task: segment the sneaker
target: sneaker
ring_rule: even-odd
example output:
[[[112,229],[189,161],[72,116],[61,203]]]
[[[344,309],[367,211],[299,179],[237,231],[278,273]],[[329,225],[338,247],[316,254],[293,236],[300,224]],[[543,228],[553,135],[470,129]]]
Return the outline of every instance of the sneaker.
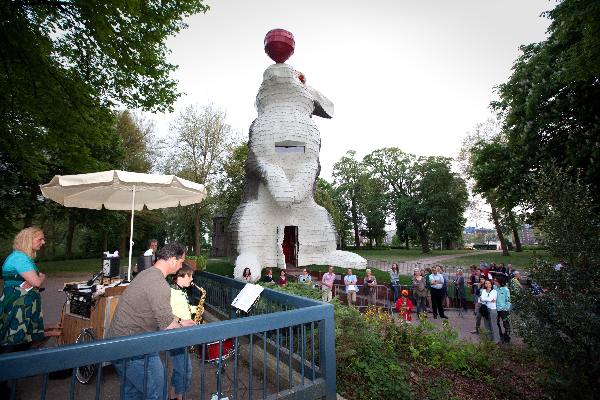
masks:
[[[474,330],[469,333],[473,334],[476,334],[480,333],[476,330]]]

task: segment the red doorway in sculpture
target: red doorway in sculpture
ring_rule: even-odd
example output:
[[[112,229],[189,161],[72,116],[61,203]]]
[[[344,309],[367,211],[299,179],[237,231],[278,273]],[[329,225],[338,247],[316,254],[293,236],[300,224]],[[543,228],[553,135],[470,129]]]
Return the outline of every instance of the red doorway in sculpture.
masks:
[[[285,258],[286,268],[298,268],[298,226],[285,226],[284,231],[284,239],[282,244],[282,248]]]

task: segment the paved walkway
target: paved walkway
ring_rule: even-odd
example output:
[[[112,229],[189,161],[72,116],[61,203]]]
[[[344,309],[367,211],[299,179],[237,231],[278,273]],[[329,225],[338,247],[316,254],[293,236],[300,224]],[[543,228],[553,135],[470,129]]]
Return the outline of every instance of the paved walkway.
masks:
[[[445,313],[449,320],[439,319],[433,319],[433,314],[428,314],[428,321],[441,328],[443,324],[443,321],[448,321],[449,325],[457,331],[460,339],[470,342],[476,343],[480,341],[481,337],[476,334],[469,333],[475,329],[476,319],[472,309],[460,313],[455,309],[448,309]],[[516,344],[523,344],[522,339],[513,334],[511,338],[511,343]],[[482,320],[481,326],[483,329],[484,323]],[[411,323],[418,324],[418,320]],[[416,319],[415,314],[412,319]]]

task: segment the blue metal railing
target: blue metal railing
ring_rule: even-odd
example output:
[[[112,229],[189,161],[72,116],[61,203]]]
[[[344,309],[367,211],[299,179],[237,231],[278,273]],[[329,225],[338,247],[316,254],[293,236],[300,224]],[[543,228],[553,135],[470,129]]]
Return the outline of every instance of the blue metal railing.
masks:
[[[73,368],[73,373],[65,397],[75,399],[76,391],[75,368],[95,363],[100,374],[102,364],[158,352],[163,355],[165,367],[165,388],[169,369],[168,350],[195,345],[198,350],[192,357],[193,361],[192,389],[188,391],[187,398],[203,398],[212,393],[219,393],[232,399],[287,397],[322,398],[335,399],[335,331],[332,305],[267,289],[261,293],[261,308],[257,308],[257,315],[249,315],[241,318],[228,306],[244,284],[231,279],[203,272],[196,280],[207,289],[206,304],[233,318],[195,327],[170,330],[39,350],[0,355],[0,381],[10,381],[14,397],[16,382],[38,375],[43,376],[40,398],[44,398],[50,384],[67,384],[48,380],[48,373]],[[97,377],[95,399],[102,398],[102,392],[119,390],[100,384],[101,376]],[[229,359],[225,348],[227,343],[233,343]]]

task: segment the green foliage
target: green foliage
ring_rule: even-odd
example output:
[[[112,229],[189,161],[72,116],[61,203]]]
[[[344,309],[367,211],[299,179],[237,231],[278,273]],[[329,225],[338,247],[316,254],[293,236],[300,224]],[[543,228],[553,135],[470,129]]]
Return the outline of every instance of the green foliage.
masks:
[[[364,217],[366,227],[364,228],[363,235],[369,238],[369,245],[372,246],[375,242],[375,246],[380,246],[383,242],[385,235],[386,218],[389,206],[388,201],[388,197],[383,182],[376,178],[364,174],[359,177],[361,189],[359,195],[359,201],[361,205],[361,212]]]
[[[447,242],[460,238],[465,220],[463,216],[467,204],[468,196],[464,180],[451,172],[450,159],[442,157],[420,157],[414,164],[409,167],[412,172],[412,180],[405,195],[400,197],[396,205],[396,221],[409,221],[416,231],[420,241],[423,252],[426,253],[430,251],[429,245],[430,237],[434,235]]]
[[[186,261],[190,261],[195,262],[197,271],[203,271],[207,268],[208,258],[207,256],[203,256],[203,255],[198,256],[186,255]]]
[[[535,296],[528,290],[518,292],[513,303],[518,316],[517,327],[524,340],[538,351],[539,356],[551,364],[548,387],[558,398],[574,397],[591,399],[596,397],[596,385],[600,378],[600,274],[600,217],[590,192],[591,188],[561,172],[551,171],[539,183],[536,198],[540,221],[539,225],[545,235],[551,255],[562,262],[563,267],[558,271],[553,268],[553,263],[540,259],[536,261],[529,274],[544,290],[542,295]]]
[[[14,1],[2,2],[0,6],[0,57],[3,67],[0,72],[0,221],[5,228],[0,234],[10,236],[20,227],[15,223],[22,219],[22,225],[31,225],[39,207],[39,184],[46,182],[55,174],[81,173],[110,169],[119,164],[123,154],[120,141],[115,130],[115,116],[110,108],[116,104],[151,110],[167,110],[177,97],[175,82],[168,76],[175,67],[167,62],[166,38],[184,28],[183,18],[197,12],[205,12],[206,6],[197,1],[163,2],[157,5],[143,2],[125,2],[116,0],[108,2],[30,2]]]
[[[230,151],[230,155],[226,157],[223,163],[223,168],[224,174],[218,182],[217,186],[219,190],[218,199],[218,208],[223,214],[228,224],[236,208],[241,204],[244,194],[245,172],[245,166],[248,153],[248,146],[245,142],[233,147]]]
[[[218,185],[218,179],[229,151],[234,147],[231,125],[227,124],[225,111],[210,104],[199,108],[193,105],[186,107],[176,118],[171,128],[173,134],[168,143],[169,150],[165,153],[163,169],[167,172],[198,183],[204,184],[208,192],[208,196],[201,203],[191,206],[191,218],[189,210],[177,209],[173,213],[179,222],[178,230],[183,229],[185,234],[192,233],[192,250],[195,255],[200,255],[203,233],[208,231],[210,224],[203,222],[211,219],[215,209],[219,205],[219,199],[213,192],[213,188]]]
[[[515,172],[510,175],[519,177],[525,184],[513,187],[519,200],[528,202],[536,192],[537,179],[549,167],[557,166],[572,176],[580,175],[581,179],[590,186],[595,205],[600,201],[600,162],[600,84],[598,80],[600,73],[600,3],[595,0],[565,0],[558,3],[555,9],[545,14],[553,20],[548,30],[549,36],[546,41],[521,47],[523,54],[515,62],[510,80],[499,86],[500,100],[492,104],[504,120],[503,129],[511,155],[509,159]]]
[[[398,206],[408,194],[414,180],[414,174],[411,168],[414,164],[416,159],[414,155],[406,153],[395,147],[389,147],[376,150],[364,157],[363,161],[370,171],[382,181],[386,187],[386,193],[388,197],[389,207],[392,211],[395,219],[397,232],[401,242],[408,243],[410,239],[416,237],[416,227],[410,216],[398,211]]]
[[[361,218],[359,206],[359,198],[361,189],[360,184],[360,177],[363,172],[359,161],[355,157],[357,152],[350,150],[337,162],[333,165],[333,174],[334,182],[339,193],[344,202],[341,206],[341,210],[345,210],[347,217],[351,222],[354,233],[354,247],[360,247],[359,236],[359,229],[361,225]]]
[[[220,258],[210,258],[207,260],[206,271],[220,275],[229,277],[233,277],[234,266],[225,256]]]
[[[336,191],[334,187],[328,182],[322,178],[318,178],[316,183],[314,196],[315,202],[326,209],[331,217],[336,230],[337,236],[341,239],[341,243],[345,243],[345,239],[346,233],[351,227],[348,219],[341,210],[341,206],[343,202],[339,195],[339,191]]]
[[[153,126],[146,123],[140,118],[135,116],[130,111],[126,110],[117,114],[116,129],[121,139],[122,145],[124,150],[123,159],[119,168],[128,171],[146,173],[150,172],[153,165],[154,141],[152,135]]]

